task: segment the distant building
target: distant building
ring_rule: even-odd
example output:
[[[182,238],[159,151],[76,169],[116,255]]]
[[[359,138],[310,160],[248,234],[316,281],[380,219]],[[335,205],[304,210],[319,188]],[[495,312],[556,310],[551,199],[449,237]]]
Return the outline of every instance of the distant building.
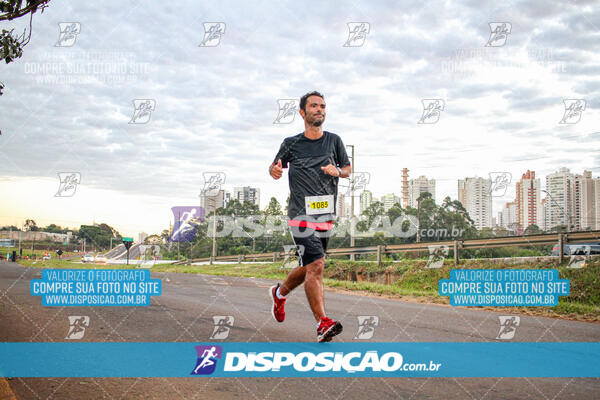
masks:
[[[416,209],[418,205],[417,200],[422,193],[429,192],[432,196],[432,197],[435,202],[435,179],[428,179],[424,176],[420,176],[419,178],[415,179],[411,179],[408,183],[408,205]]]
[[[200,194],[200,207],[204,209],[205,211],[204,215],[208,216],[213,213],[216,209],[227,206],[225,202],[226,196],[226,192],[222,189],[220,189],[215,196],[206,195],[203,193]]]
[[[249,186],[243,187],[234,187],[234,194],[233,198],[236,199],[242,203],[246,201],[250,202],[254,204],[260,208],[260,191],[258,188],[254,188]]]
[[[575,176],[566,168],[561,168],[556,172],[546,176],[546,224],[546,229],[549,230],[557,226],[565,226],[569,229],[574,228],[574,215],[575,203],[574,194]]]
[[[373,197],[372,194],[373,193],[368,190],[364,190],[361,194],[360,199],[360,214],[361,214],[368,208],[369,208],[373,201]]]
[[[481,229],[485,227],[492,227],[492,208],[491,183],[490,179],[475,177],[468,177],[463,180],[458,180],[458,199],[467,211],[470,217],[474,222],[476,228]]]
[[[138,235],[138,241],[139,243],[143,243],[148,236],[148,234],[144,232],[140,232]]]
[[[506,203],[501,212],[498,213],[500,222],[499,225],[507,229],[516,231],[518,227],[517,208],[516,202],[510,202]]]
[[[594,179],[592,177],[591,171],[584,171],[582,175],[575,175],[574,184],[574,221],[576,230],[592,230],[599,229],[597,222],[597,216],[599,203],[597,187],[600,181],[598,178]]]
[[[347,208],[346,210],[345,194],[343,193],[339,193],[337,197],[337,202],[335,212],[338,217],[344,217],[346,214]]]
[[[403,168],[402,171],[402,207],[405,208],[408,206],[409,191],[408,180],[408,174],[409,170],[407,168]]]
[[[523,174],[521,180],[516,183],[516,193],[517,215],[519,227],[523,230],[534,224],[540,227],[542,218],[540,213],[541,205],[541,190],[540,179],[535,177],[535,171],[526,170],[528,171]]]
[[[392,208],[394,204],[398,203],[402,202],[401,201],[400,197],[396,196],[395,194],[391,193],[392,194],[387,194],[383,196],[381,202],[383,203],[384,211],[387,211],[386,212],[391,208]]]

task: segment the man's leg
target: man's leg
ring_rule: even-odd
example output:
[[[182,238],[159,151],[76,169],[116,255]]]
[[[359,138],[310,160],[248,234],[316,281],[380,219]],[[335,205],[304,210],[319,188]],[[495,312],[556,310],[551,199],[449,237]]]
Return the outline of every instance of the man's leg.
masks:
[[[322,279],[323,272],[325,264],[324,257],[322,257],[312,262],[306,266],[304,286],[307,298],[311,309],[317,322],[319,322],[325,317],[324,304],[324,297]]]
[[[306,270],[306,266],[300,266],[293,269],[288,275],[286,279],[280,288],[280,292],[281,296],[286,296],[293,290],[298,286],[304,282],[305,278]]]

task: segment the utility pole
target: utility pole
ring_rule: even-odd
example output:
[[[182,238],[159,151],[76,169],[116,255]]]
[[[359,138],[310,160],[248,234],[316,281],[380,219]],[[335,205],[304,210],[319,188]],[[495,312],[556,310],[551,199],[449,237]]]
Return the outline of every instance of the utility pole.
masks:
[[[351,218],[350,221],[351,225],[350,232],[350,246],[353,247],[355,246],[354,229],[354,184],[355,186],[354,173],[355,160],[354,157],[354,145],[348,145],[345,147],[351,147],[351,174],[350,178],[351,200],[351,206],[350,210],[351,214],[350,213]],[[355,254],[350,254],[350,260],[353,261],[355,260]]]
[[[214,207],[213,214],[213,236],[212,251],[211,264],[215,261],[216,257],[216,227],[217,223],[216,216],[216,198],[213,198],[213,209]]]
[[[417,200],[417,206],[418,204],[417,211],[417,231],[416,242],[419,243],[421,238],[420,237],[420,204],[421,200],[420,195],[419,198]]]

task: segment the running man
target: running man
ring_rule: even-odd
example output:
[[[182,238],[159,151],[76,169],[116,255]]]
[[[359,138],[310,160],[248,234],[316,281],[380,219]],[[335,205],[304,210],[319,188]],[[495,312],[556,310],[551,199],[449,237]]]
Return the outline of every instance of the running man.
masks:
[[[344,144],[339,136],[331,132],[323,131],[322,127],[326,114],[326,106],[323,95],[317,92],[309,92],[300,99],[300,114],[304,120],[305,132],[285,139],[268,171],[275,180],[281,178],[284,168],[289,168],[289,175],[290,198],[288,206],[289,226],[295,245],[304,245],[304,252],[300,258],[300,265],[291,271],[283,284],[278,284],[270,288],[269,294],[272,299],[272,314],[276,321],[283,322],[285,318],[284,307],[287,295],[303,282],[308,301],[317,323],[317,342],[326,342],[342,332],[342,324],[325,316],[324,297],[322,279],[329,236],[335,218],[338,180],[350,176],[351,168]]]

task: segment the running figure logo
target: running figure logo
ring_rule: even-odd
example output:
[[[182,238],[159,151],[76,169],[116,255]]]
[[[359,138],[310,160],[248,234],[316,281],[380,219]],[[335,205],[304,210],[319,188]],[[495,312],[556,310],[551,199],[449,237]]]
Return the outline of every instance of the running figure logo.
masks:
[[[218,195],[221,189],[225,182],[226,176],[225,172],[203,172],[204,184],[201,195],[205,197],[214,197]]]
[[[513,338],[516,332],[516,327],[520,326],[520,316],[499,316],[500,322],[500,329],[496,339],[505,340],[509,340]]]
[[[346,188],[345,197],[352,197],[353,193],[355,195],[353,197],[360,197],[365,189],[367,185],[370,181],[370,173],[366,172],[355,172],[354,177],[348,180],[347,187],[345,181],[339,184],[340,189]]]
[[[282,263],[282,268],[294,268],[299,266],[301,258],[304,254],[305,246],[303,245],[283,245],[285,257]]]
[[[504,196],[510,183],[512,179],[512,174],[508,172],[490,172],[489,175],[491,181],[490,194],[493,197],[500,197]]]
[[[367,22],[351,22],[347,23],[349,32],[347,41],[344,43],[343,47],[361,47],[365,43],[366,37],[370,32],[370,24]]]
[[[565,109],[563,117],[559,123],[560,124],[576,124],[580,121],[582,113],[586,108],[586,101],[583,99],[563,99]]]
[[[69,322],[69,330],[65,339],[73,339],[75,340],[83,338],[86,328],[89,327],[89,323],[90,319],[89,316],[68,316]]]
[[[489,22],[490,32],[490,37],[485,46],[486,47],[499,47],[504,46],[507,40],[509,34],[511,33],[512,27],[511,23],[507,22]]]
[[[54,197],[71,197],[75,195],[77,185],[81,183],[81,174],[78,172],[63,172],[58,174],[60,182],[58,190]]]
[[[220,359],[222,355],[222,346],[210,346],[195,346],[198,358],[197,361],[196,366],[190,375],[207,375],[211,374],[215,371],[217,364],[217,359]]]
[[[372,339],[375,329],[379,323],[379,318],[376,316],[357,316],[358,322],[358,329],[357,333],[353,339],[357,339],[361,340]]]
[[[586,266],[586,258],[590,255],[591,251],[591,246],[587,245],[583,245],[581,246],[570,246],[569,249],[570,259],[567,268],[574,269],[580,269]]]
[[[155,265],[156,261],[160,256],[160,245],[139,245],[139,250],[140,256],[136,267],[143,268],[151,268]]]
[[[273,124],[289,124],[293,122],[296,114],[299,112],[299,100],[295,99],[278,99],[278,103],[279,109],[278,114]]]
[[[224,22],[203,22],[205,32],[204,37],[202,41],[199,45],[199,47],[214,47],[219,46],[222,35],[224,35],[226,26]]]
[[[228,337],[230,330],[233,326],[234,320],[234,316],[213,316],[214,328],[212,333],[209,339],[220,340],[226,339]]]
[[[423,108],[423,112],[418,124],[434,124],[438,122],[441,114],[445,107],[445,101],[442,99],[423,99],[422,102]]]
[[[156,102],[154,99],[134,99],[133,102],[134,108],[134,112],[132,118],[129,122],[129,124],[145,124],[150,121],[151,113],[155,110]]]
[[[424,268],[427,269],[436,269],[442,267],[445,259],[449,253],[449,247],[446,245],[432,245],[428,246],[429,254],[429,258]]]
[[[64,22],[59,24],[59,29],[60,31],[58,40],[55,45],[55,47],[70,47],[74,45],[76,41],[77,36],[81,31],[79,22]]]
[[[193,240],[197,233],[198,225],[204,220],[204,209],[196,206],[177,206],[171,208],[174,216],[174,224],[172,233],[168,240],[172,242],[189,242]]]

